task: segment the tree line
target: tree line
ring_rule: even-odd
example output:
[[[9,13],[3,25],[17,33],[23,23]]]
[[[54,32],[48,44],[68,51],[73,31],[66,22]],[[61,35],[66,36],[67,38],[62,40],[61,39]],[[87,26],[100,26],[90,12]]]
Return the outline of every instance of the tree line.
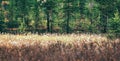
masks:
[[[59,33],[63,33],[82,32],[99,33],[115,33],[119,34],[120,32],[120,0],[0,0],[0,31],[3,32],[7,32],[11,31],[16,32],[37,32],[44,33],[42,32]]]

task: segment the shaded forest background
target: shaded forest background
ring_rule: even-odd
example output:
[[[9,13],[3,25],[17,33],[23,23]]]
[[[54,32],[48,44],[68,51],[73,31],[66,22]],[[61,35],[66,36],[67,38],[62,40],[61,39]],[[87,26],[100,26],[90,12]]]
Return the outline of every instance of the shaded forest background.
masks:
[[[47,32],[52,33],[87,33],[107,33],[111,34],[120,35],[120,0],[0,0],[0,32],[18,33],[29,32],[34,32],[43,33]]]

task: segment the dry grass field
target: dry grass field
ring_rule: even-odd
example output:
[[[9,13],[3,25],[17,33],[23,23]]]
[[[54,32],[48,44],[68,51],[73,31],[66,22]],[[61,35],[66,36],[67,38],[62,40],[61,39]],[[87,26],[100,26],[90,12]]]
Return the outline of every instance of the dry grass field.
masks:
[[[0,34],[0,61],[120,61],[120,40],[118,39],[114,40],[110,40],[105,37],[105,36],[93,34],[94,35],[86,34],[67,34],[69,35],[63,34],[45,34],[39,35],[35,34],[19,35],[4,34]]]

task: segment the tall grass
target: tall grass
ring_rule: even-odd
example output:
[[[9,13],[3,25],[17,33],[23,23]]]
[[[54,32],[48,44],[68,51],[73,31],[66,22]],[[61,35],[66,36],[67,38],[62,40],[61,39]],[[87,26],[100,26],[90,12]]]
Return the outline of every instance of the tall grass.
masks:
[[[118,39],[117,39],[113,41],[108,39],[104,36],[100,35],[80,34],[67,34],[69,35],[63,34],[64,35],[56,34],[45,34],[39,35],[35,34],[19,35],[1,34],[0,37],[0,61],[120,61],[120,40]]]

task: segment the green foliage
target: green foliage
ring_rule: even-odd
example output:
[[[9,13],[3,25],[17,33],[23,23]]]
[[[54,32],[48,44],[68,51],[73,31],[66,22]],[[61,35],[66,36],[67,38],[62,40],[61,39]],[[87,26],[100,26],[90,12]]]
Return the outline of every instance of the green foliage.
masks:
[[[120,36],[120,17],[118,11],[115,12],[117,13],[115,13],[113,18],[111,20],[110,18],[109,25],[109,29],[110,27],[109,33],[113,33],[117,36]]]
[[[0,32],[5,30],[6,26],[5,22],[1,20],[0,21]]]
[[[21,23],[21,25],[19,27],[19,32],[22,32],[20,33],[25,32],[26,28],[26,27],[25,23]]]
[[[14,21],[10,21],[7,23],[7,27],[10,28],[18,28],[20,24],[20,22],[16,20],[12,20]]]
[[[6,23],[2,20],[4,20],[4,15],[3,17],[1,10],[0,12],[0,31],[4,31],[6,27]]]
[[[25,30],[30,30],[34,32],[35,32],[39,31],[44,30],[45,33],[47,31],[52,33],[56,30],[61,32],[65,32],[67,33],[79,31],[81,32],[85,32],[100,33],[98,32],[105,33],[112,33],[119,34],[120,32],[120,19],[119,21],[120,13],[120,1],[118,0],[53,0],[55,1],[51,0],[5,0],[3,4],[2,2],[4,0],[0,0],[0,28],[3,30],[5,30],[6,21],[7,23],[7,28],[19,28],[19,31],[22,32],[27,31]],[[116,9],[118,9],[117,13],[116,14]],[[6,7],[3,6],[6,5]],[[115,12],[115,16],[114,14]]]
[[[4,15],[2,15],[3,13],[2,14],[0,10],[0,20],[1,22],[4,18]]]

